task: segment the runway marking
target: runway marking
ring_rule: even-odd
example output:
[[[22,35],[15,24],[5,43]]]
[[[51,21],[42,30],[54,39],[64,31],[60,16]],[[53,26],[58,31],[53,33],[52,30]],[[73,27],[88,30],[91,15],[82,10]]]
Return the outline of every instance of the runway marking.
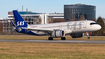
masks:
[[[90,44],[105,44],[105,41],[99,41],[91,40],[93,41],[89,40],[17,40],[13,39],[15,40],[7,39],[0,39],[0,42],[23,42],[36,43],[77,43]]]

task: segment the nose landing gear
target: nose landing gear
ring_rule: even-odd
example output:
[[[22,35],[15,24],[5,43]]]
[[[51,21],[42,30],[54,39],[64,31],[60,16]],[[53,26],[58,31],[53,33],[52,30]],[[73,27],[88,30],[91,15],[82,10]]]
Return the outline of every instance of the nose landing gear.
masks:
[[[90,39],[89,32],[85,32],[87,33],[87,39]]]

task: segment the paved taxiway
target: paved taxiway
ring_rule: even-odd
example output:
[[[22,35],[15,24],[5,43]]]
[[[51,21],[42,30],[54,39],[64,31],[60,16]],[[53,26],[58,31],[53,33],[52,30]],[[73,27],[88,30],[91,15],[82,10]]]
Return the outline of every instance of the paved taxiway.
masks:
[[[23,42],[36,43],[79,43],[92,44],[105,44],[105,41],[101,41],[89,40],[17,40],[13,39],[15,40],[7,39],[0,39],[0,42]]]

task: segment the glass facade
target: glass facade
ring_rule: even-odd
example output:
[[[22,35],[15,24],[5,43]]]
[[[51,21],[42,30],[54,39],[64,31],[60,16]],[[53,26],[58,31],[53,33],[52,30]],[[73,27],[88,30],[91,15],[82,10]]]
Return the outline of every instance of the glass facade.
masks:
[[[96,12],[96,7],[95,6],[87,5],[83,5],[85,4],[81,5],[83,4],[78,4],[74,5],[64,5],[64,17],[65,21],[69,21],[73,19],[80,20],[80,19],[84,19],[85,21],[85,19],[90,20],[92,20],[96,18],[96,14],[95,16]]]

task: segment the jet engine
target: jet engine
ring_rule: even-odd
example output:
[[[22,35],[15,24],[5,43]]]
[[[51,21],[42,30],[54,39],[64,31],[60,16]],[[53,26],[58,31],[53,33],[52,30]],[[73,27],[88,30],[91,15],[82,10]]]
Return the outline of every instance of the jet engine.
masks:
[[[55,30],[52,32],[52,36],[58,38],[56,37],[60,37],[64,36],[64,31],[60,30]]]

